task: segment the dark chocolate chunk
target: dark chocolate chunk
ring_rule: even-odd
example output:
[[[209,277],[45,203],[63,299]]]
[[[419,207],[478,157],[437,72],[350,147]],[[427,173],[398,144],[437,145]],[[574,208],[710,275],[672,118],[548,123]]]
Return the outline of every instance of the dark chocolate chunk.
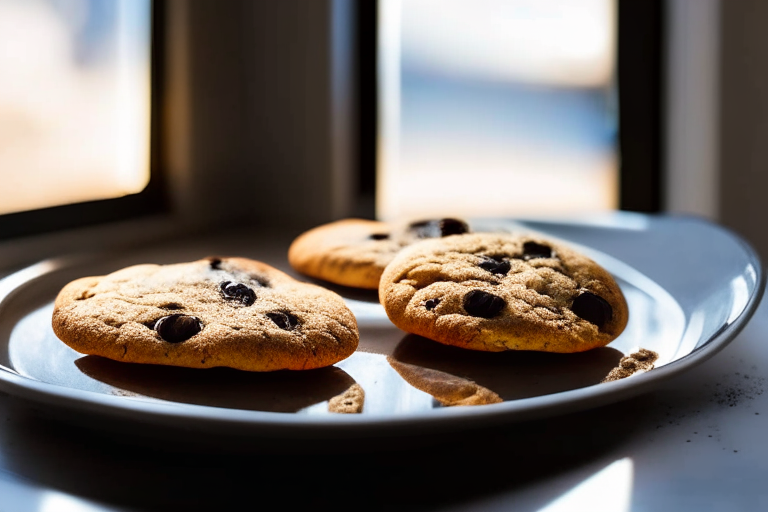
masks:
[[[375,240],[386,240],[390,238],[390,235],[387,233],[374,233],[369,236],[370,239]]]
[[[494,274],[506,275],[509,271],[511,267],[509,260],[505,258],[499,258],[483,257],[483,260],[479,264],[480,267]]]
[[[202,323],[197,317],[181,314],[174,314],[159,319],[154,325],[154,329],[162,339],[170,343],[179,343],[189,339],[201,331],[203,327]]]
[[[277,312],[270,312],[265,315],[272,320],[276,325],[282,329],[287,330],[292,330],[296,328],[299,324],[298,318],[294,315],[290,313],[286,312],[279,311]]]
[[[220,288],[223,296],[226,300],[235,301],[247,306],[252,305],[256,298],[255,292],[250,288],[244,284],[240,283],[236,283],[228,281],[225,281],[220,284]]]
[[[528,260],[538,258],[550,258],[554,256],[554,253],[551,247],[545,245],[530,241],[524,243],[523,248],[524,252],[522,256],[524,260]]]
[[[469,227],[464,221],[450,218],[435,220],[424,220],[411,223],[408,228],[417,238],[438,238],[455,234],[460,234],[469,232]]]
[[[448,218],[443,218],[438,223],[441,234],[443,237],[451,235],[469,233],[469,227],[467,223],[463,221],[458,219]]]
[[[425,308],[430,311],[436,308],[439,303],[440,303],[440,299],[434,298],[436,299],[431,299],[427,300],[424,304]]]
[[[499,314],[505,306],[505,301],[500,297],[481,290],[472,290],[464,297],[464,308],[467,313],[473,316],[484,318],[491,318]]]
[[[584,292],[575,299],[571,307],[572,310],[577,316],[594,324],[601,328],[612,319],[612,308],[606,300],[590,292]]]
[[[220,266],[222,262],[221,258],[216,257],[213,257],[209,258],[209,264],[211,269],[216,270],[221,270]]]

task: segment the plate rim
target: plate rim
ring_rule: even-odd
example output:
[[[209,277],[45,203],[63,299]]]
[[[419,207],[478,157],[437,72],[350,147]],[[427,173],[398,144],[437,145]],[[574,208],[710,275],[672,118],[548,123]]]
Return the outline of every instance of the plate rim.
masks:
[[[37,380],[22,375],[10,368],[0,364],[0,391],[57,409],[72,410],[99,415],[109,419],[130,419],[173,427],[182,425],[186,428],[247,433],[279,432],[282,437],[304,436],[308,431],[316,435],[348,435],[352,433],[370,433],[374,430],[386,430],[390,433],[399,428],[431,428],[450,429],[480,422],[484,424],[513,423],[568,413],[613,403],[644,393],[666,380],[709,359],[727,346],[744,328],[759,305],[765,290],[766,278],[761,261],[750,244],[730,230],[713,222],[703,221],[708,225],[725,233],[738,245],[756,272],[754,288],[739,315],[704,343],[687,354],[652,371],[624,379],[561,392],[476,407],[446,407],[425,411],[408,412],[398,416],[376,414],[358,415],[341,414],[316,416],[290,413],[233,409],[168,401],[150,401],[83,390]],[[83,259],[82,254],[45,259],[0,279],[0,308],[26,283],[44,276],[60,267]],[[550,219],[561,224],[562,220]]]

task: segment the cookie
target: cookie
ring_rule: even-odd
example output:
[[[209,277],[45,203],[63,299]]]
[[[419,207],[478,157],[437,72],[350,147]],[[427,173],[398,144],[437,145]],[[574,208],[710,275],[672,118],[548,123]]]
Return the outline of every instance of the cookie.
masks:
[[[302,370],[329,366],[351,355],[358,345],[359,337],[356,319],[339,295],[318,286],[300,282],[271,266],[250,259],[213,257],[192,262],[166,265],[146,264],[128,267],[105,276],[85,277],[71,282],[62,289],[55,300],[52,322],[54,332],[62,341],[78,352],[105,357],[119,361],[199,368],[228,367],[249,371]]]
[[[400,329],[449,345],[483,351],[527,350],[566,353],[580,352],[607,345],[623,332],[628,320],[628,307],[621,290],[611,275],[594,261],[565,245],[536,236],[487,233],[478,233],[423,241],[402,250],[386,268],[381,278],[379,297],[390,320]]]
[[[378,288],[379,279],[385,267],[401,249],[421,239],[440,237],[469,232],[470,228],[466,222],[458,219],[443,218],[445,219],[427,220],[400,224],[360,219],[345,219],[316,227],[298,236],[290,246],[288,254],[289,263],[297,271],[308,276],[344,286],[374,290]]]

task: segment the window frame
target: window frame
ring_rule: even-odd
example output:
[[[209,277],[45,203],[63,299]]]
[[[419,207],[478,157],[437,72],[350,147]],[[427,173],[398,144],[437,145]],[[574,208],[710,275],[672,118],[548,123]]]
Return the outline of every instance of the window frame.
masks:
[[[624,210],[651,213],[661,212],[665,203],[665,117],[664,90],[666,77],[664,72],[666,40],[664,17],[664,2],[660,0],[649,0],[641,2],[629,0],[618,0],[617,94],[618,98],[618,149],[620,158],[619,173],[619,209]]]

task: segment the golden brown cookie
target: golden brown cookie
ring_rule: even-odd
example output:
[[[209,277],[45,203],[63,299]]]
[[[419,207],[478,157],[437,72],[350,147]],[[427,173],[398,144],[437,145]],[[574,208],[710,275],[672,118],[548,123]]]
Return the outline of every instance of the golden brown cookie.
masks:
[[[627,303],[619,287],[611,275],[597,263],[565,245],[536,236],[485,233],[467,234],[420,242],[402,250],[385,269],[380,282],[379,297],[391,321],[400,329],[450,345],[484,351],[525,350],[567,353],[580,352],[608,344],[622,332],[628,321]]]
[[[351,355],[358,345],[359,337],[356,320],[340,296],[321,287],[301,282],[266,264],[245,258],[220,258],[214,257],[187,263],[164,265],[147,264],[128,267],[105,276],[85,277],[67,284],[56,297],[52,321],[54,331],[61,340],[78,352],[105,357],[119,361],[201,368],[224,366],[248,371],[299,370],[329,366]]]
[[[422,239],[448,236],[468,232],[470,227],[462,220],[445,218],[447,219],[427,220],[401,224],[359,219],[346,219],[319,226],[302,234],[294,240],[289,249],[288,256],[289,262],[294,269],[308,276],[345,286],[377,290],[381,274],[386,266],[402,248]]]

